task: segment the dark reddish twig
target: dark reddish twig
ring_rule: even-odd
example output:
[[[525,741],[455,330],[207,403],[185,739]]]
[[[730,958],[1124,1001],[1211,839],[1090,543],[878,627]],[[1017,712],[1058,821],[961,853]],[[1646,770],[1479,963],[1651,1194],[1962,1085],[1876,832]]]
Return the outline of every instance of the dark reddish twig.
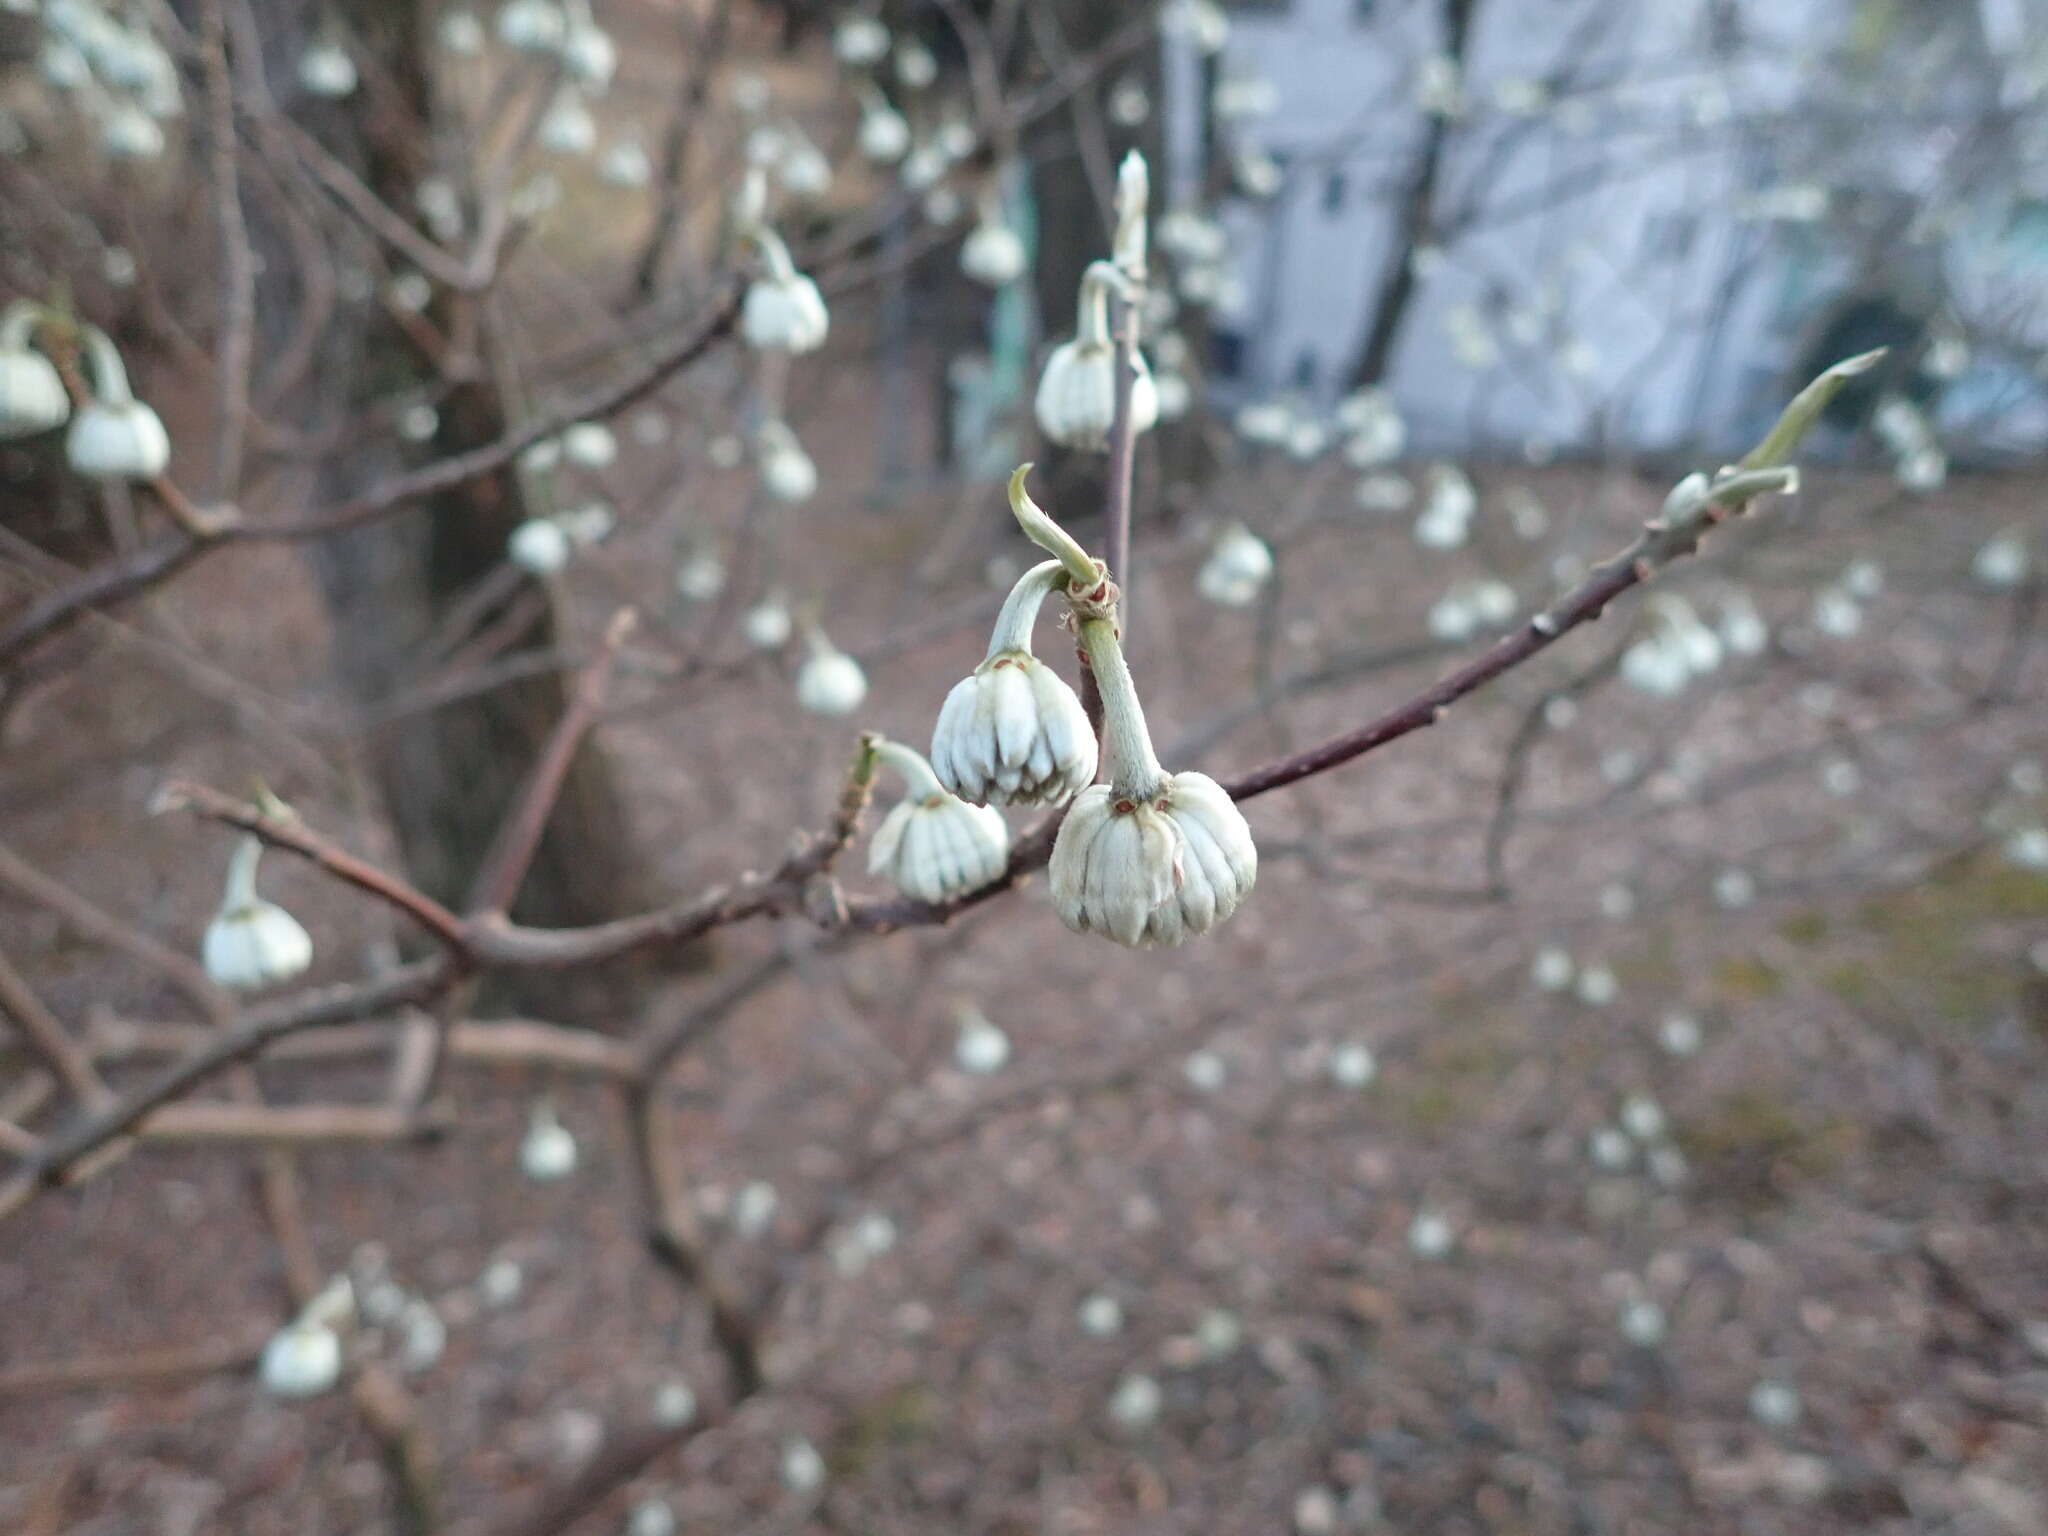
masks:
[[[185,809],[248,832],[267,844],[296,854],[404,913],[458,955],[468,952],[469,936],[462,919],[401,878],[366,862],[295,820],[269,814],[257,806],[187,781],[174,781],[161,789],[151,804],[156,813]]]

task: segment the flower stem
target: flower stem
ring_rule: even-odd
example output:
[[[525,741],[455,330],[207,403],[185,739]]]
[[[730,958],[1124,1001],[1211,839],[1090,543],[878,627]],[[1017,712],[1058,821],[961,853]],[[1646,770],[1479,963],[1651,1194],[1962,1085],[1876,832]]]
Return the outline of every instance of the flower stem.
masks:
[[[1060,560],[1048,560],[1027,570],[1012,587],[995,622],[985,659],[991,661],[1005,652],[1032,654],[1031,635],[1044,599],[1050,592],[1067,583],[1068,571]]]
[[[1102,572],[1080,544],[1031,499],[1024,486],[1025,479],[1033,466],[1026,462],[1013,473],[1008,486],[1008,497],[1012,512],[1026,536],[1057,559],[1065,569],[1072,583],[1085,592],[1101,583]]]
[[[235,843],[228,868],[222,906],[223,911],[236,911],[253,905],[257,899],[255,880],[264,844],[256,836],[246,834]]]
[[[1080,627],[1080,639],[1102,699],[1104,745],[1111,772],[1111,785],[1115,796],[1145,803],[1157,797],[1167,777],[1155,754],[1134,682],[1117,639],[1114,622],[1104,617],[1085,618]]]
[[[894,769],[904,781],[911,797],[921,802],[937,797],[948,797],[949,793],[939,781],[926,759],[913,749],[886,738],[876,737],[870,747],[874,758]]]

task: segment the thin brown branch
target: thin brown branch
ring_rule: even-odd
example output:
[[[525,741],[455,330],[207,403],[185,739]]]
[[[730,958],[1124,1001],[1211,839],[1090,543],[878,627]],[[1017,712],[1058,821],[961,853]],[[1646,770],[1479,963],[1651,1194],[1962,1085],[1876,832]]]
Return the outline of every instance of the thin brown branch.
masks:
[[[268,814],[259,807],[189,781],[174,781],[164,786],[151,803],[155,813],[184,809],[237,828],[261,839],[265,844],[299,855],[346,883],[368,893],[406,915],[458,955],[468,951],[468,933],[462,920],[406,881],[359,858],[295,820]]]
[[[230,72],[224,0],[205,0],[201,45],[209,111],[210,163],[221,250],[222,319],[215,357],[217,397],[215,452],[208,496],[217,503],[233,497],[240,480],[249,414],[249,390],[255,314],[255,262],[241,200],[238,147],[234,119],[234,91]]]
[[[268,1331],[198,1344],[19,1366],[0,1374],[0,1401],[114,1387],[123,1388],[243,1370],[253,1365],[263,1348]]]
[[[0,1013],[10,1017],[41,1061],[80,1103],[89,1107],[103,1106],[113,1097],[85,1051],[73,1039],[12,964],[4,952],[0,950]]]
[[[605,702],[618,653],[638,622],[633,609],[621,608],[610,620],[597,653],[577,681],[567,706],[538,757],[530,777],[508,811],[481,863],[466,904],[470,913],[498,913],[509,909],[538,849],[549,818],[576,755]]]

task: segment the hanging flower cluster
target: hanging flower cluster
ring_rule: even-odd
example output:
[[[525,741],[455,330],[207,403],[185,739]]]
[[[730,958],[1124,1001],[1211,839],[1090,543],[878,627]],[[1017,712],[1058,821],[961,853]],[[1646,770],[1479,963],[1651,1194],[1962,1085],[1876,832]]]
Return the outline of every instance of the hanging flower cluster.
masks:
[[[65,453],[72,470],[93,479],[148,481],[162,475],[168,463],[171,443],[158,413],[134,397],[119,351],[104,333],[24,299],[0,311],[0,441],[28,438],[68,424]],[[58,365],[35,344],[65,338],[76,346],[87,393],[75,411]]]

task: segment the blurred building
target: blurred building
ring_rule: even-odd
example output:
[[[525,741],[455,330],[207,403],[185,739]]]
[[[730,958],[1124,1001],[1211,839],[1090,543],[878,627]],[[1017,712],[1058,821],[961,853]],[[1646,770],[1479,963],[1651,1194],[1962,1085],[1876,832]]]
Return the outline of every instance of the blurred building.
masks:
[[[1420,448],[1543,453],[1745,442],[1819,362],[1882,343],[1897,348],[1887,388],[1923,401],[1948,441],[1995,453],[2048,441],[2039,363],[2048,327],[2048,6],[2017,0],[1242,0],[1220,57],[1203,59],[1183,32],[1167,42],[1169,199],[1220,206],[1233,254],[1215,313],[1212,383],[1226,404],[1293,392],[1324,407],[1361,382],[1385,382]],[[1360,370],[1377,313],[1390,302],[1400,310],[1380,367]],[[1446,24],[1462,5],[1469,21],[1461,39]]]

